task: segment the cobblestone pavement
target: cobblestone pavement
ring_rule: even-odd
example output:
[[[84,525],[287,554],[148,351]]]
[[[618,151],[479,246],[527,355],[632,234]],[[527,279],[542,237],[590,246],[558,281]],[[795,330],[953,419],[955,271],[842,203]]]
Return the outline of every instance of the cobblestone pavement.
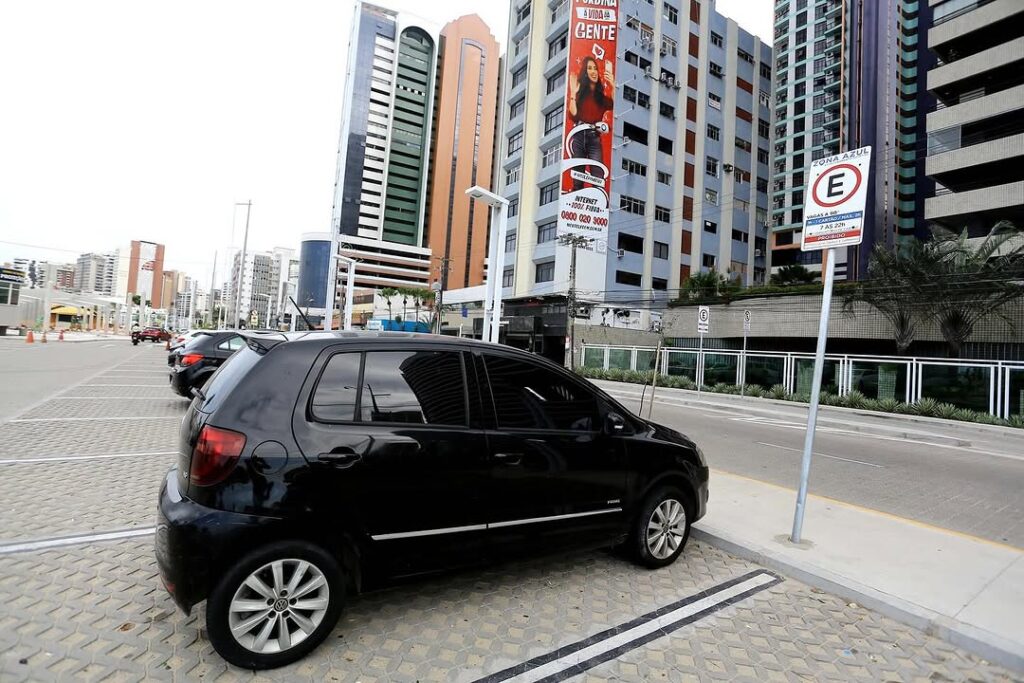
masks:
[[[159,479],[174,459],[176,419],[17,422],[0,425],[0,669],[0,680],[149,680],[474,681],[521,664],[630,621],[683,598],[710,596],[712,588],[760,568],[696,541],[672,567],[650,572],[606,552],[534,559],[413,581],[353,598],[328,641],[301,662],[256,676],[223,663],[206,639],[202,604],[188,618],[178,611],[158,581],[150,536],[25,552],[4,552],[3,543],[151,525]],[[1011,681],[1014,676],[930,636],[787,578],[685,625],[655,629],[649,641],[584,670],[569,668],[558,675],[580,680],[655,681],[718,680],[751,681]],[[134,406],[99,398],[49,401],[35,410],[49,416],[129,416]],[[125,397],[125,387],[77,387],[67,390],[64,396]],[[139,394],[162,410],[183,412],[187,403],[173,399],[167,394]],[[131,364],[161,371],[165,355],[153,348]],[[120,456],[35,462],[35,458],[79,458],[83,455]],[[123,375],[108,373],[87,382],[92,386]],[[111,384],[149,384],[143,380]]]

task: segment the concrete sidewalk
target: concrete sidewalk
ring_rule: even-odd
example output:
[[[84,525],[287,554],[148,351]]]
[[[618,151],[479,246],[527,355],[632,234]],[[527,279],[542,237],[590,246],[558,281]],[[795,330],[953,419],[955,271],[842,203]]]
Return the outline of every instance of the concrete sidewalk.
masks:
[[[809,494],[801,546],[790,542],[796,491],[720,471],[712,471],[708,515],[694,526],[693,537],[936,635],[995,663],[1024,672],[1024,550]]]

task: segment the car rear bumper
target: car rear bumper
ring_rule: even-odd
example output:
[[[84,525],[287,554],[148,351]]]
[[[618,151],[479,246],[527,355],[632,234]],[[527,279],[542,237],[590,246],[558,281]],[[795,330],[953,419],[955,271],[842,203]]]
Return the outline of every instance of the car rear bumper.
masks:
[[[280,523],[278,519],[217,510],[198,504],[181,494],[178,471],[175,467],[166,476],[160,490],[155,538],[155,555],[162,583],[179,607],[188,615],[193,606],[205,599],[219,577],[219,573],[230,559],[257,546],[263,537],[271,538],[271,529]]]

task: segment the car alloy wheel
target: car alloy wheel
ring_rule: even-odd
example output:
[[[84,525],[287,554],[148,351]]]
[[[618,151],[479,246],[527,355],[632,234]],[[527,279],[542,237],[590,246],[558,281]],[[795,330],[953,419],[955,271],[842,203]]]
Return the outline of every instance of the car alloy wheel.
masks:
[[[229,605],[228,624],[233,638],[245,649],[260,654],[282,653],[300,644],[318,628],[324,619],[330,604],[330,586],[323,572],[312,563],[302,559],[288,558],[271,561],[249,574],[237,589]]]
[[[677,551],[684,541],[686,530],[686,515],[684,506],[677,500],[668,497],[655,507],[648,521],[646,529],[646,542],[648,551],[655,559],[664,560],[670,557]]]

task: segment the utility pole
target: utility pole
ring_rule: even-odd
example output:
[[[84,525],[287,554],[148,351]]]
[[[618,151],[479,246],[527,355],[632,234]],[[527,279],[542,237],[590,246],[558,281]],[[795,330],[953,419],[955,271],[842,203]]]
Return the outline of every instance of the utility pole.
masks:
[[[247,207],[246,220],[243,240],[243,244],[240,256],[237,290],[234,315],[233,328],[237,328],[242,309],[241,304],[242,286],[244,278],[244,269],[246,256],[251,208],[252,201],[250,200],[243,204],[239,203],[235,205],[243,205]]]
[[[437,291],[437,295],[435,303],[435,311],[437,319],[436,328],[436,334],[442,334],[443,300],[444,292],[448,287],[447,279],[452,259],[447,256],[442,257],[437,257],[440,262],[438,267],[439,271],[439,282],[440,286]]]
[[[211,284],[209,292],[208,303],[210,318],[210,323],[215,329],[216,325],[216,322],[214,313],[216,309],[216,303],[215,288],[217,265],[217,251],[215,250],[211,280]]]
[[[567,294],[567,319],[566,323],[569,336],[568,354],[570,371],[575,369],[575,358],[574,354],[575,344],[575,337],[574,333],[576,301],[576,252],[579,247],[588,247],[594,240],[592,238],[576,234],[563,234],[559,240],[561,245],[570,247],[571,253],[569,275],[569,288]]]

